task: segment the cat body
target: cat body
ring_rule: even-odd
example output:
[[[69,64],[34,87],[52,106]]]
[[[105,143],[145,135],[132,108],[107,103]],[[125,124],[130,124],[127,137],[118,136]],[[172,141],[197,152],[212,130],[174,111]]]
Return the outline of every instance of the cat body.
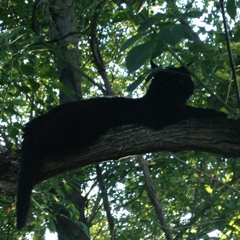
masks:
[[[186,69],[181,67],[179,68],[168,68],[155,74],[152,79],[147,92],[142,98],[136,99],[131,99],[120,97],[108,98],[110,97],[95,98],[68,103],[55,107],[46,114],[36,118],[26,124],[24,130],[18,187],[17,198],[17,225],[18,229],[23,228],[26,222],[29,209],[32,189],[38,182],[39,177],[38,175],[42,160],[48,157],[66,155],[81,152],[82,148],[88,147],[96,141],[102,135],[106,133],[109,129],[118,127],[123,125],[136,124],[149,127],[153,129],[157,129],[189,117],[205,117],[218,115],[216,111],[212,110],[207,111],[202,109],[195,108],[185,105],[187,99],[193,94],[194,85]]]

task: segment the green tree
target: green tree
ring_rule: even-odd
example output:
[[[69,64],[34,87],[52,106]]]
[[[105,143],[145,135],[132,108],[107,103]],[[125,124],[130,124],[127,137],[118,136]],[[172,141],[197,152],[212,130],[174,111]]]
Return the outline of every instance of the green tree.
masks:
[[[1,215],[0,239],[25,239],[30,236],[34,239],[44,239],[46,229],[57,233],[60,239],[214,239],[211,234],[219,234],[218,239],[237,239],[240,232],[240,161],[240,126],[239,121],[233,119],[239,118],[239,58],[240,54],[239,41],[240,34],[239,13],[239,2],[232,0],[216,2],[210,1],[173,1],[149,0],[105,1],[101,0],[83,1],[57,0],[41,1],[3,1],[0,7],[0,39],[1,43],[0,86],[1,120],[0,145],[1,149],[0,172],[0,211]],[[150,72],[150,58],[163,67],[171,65],[184,65],[193,62],[189,67],[192,73],[196,89],[189,102],[192,106],[217,109],[227,113],[231,119],[203,119],[190,119],[154,132],[140,126],[125,126],[118,129],[112,129],[90,148],[79,155],[71,155],[64,161],[51,159],[42,163],[42,182],[35,187],[32,197],[32,205],[28,223],[24,231],[18,232],[15,226],[15,196],[20,154],[22,127],[28,121],[45,113],[53,107],[65,102],[98,96],[120,95],[130,97],[141,97],[147,89],[144,80]],[[113,161],[121,158],[125,158],[120,161]]]

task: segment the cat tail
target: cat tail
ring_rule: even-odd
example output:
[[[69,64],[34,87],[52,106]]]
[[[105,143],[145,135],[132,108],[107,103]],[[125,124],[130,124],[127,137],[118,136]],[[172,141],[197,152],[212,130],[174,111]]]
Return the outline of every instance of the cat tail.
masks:
[[[26,176],[20,174],[18,186],[17,195],[17,201],[16,205],[17,213],[17,227],[20,231],[26,224],[27,218],[30,207],[31,199],[31,195],[34,184],[31,183],[29,177],[25,175]]]
[[[23,152],[20,165],[20,169],[18,182],[17,195],[16,209],[17,215],[17,227],[20,231],[26,225],[28,214],[30,208],[31,200],[31,194],[34,187],[36,183],[37,171],[38,167],[39,169],[38,162],[36,156],[33,155],[35,154],[30,154],[28,153],[27,155]]]

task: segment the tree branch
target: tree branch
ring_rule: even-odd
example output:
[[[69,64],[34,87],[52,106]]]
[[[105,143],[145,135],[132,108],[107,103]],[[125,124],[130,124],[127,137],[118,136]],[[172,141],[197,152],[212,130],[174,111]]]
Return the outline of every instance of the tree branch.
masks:
[[[142,156],[138,156],[138,161],[143,171],[145,184],[146,184],[146,188],[148,193],[148,196],[151,202],[155,209],[155,211],[158,217],[158,220],[167,240],[172,240],[173,238],[168,224],[166,219],[164,215],[164,213],[159,200],[157,192],[152,181],[149,169],[147,162]]]
[[[71,156],[63,157],[59,154],[58,158],[50,159],[45,159],[42,163],[41,169],[39,169],[41,177],[38,182],[42,181],[66,171],[106,161],[115,160],[131,155],[143,154],[148,152],[165,151],[179,152],[185,150],[193,150],[214,153],[228,157],[240,157],[240,122],[235,120],[231,120],[223,118],[214,118],[212,119],[192,119],[182,121],[176,124],[167,126],[157,131],[154,131],[145,127],[129,125],[110,130],[107,134],[101,137],[97,142],[87,149],[83,149],[81,154],[72,154]],[[0,156],[0,192],[7,194],[15,194],[18,169],[19,153],[16,153],[6,154]]]
[[[228,28],[226,20],[225,12],[224,7],[223,0],[220,0],[220,4],[223,21],[224,28],[226,40],[227,47],[229,60],[230,65],[232,73],[232,79],[234,83],[235,87],[236,96],[237,102],[237,107],[240,108],[240,96],[238,83],[237,78],[236,70],[235,66],[232,52],[231,48],[230,39],[228,31]]]
[[[111,210],[108,198],[107,189],[105,185],[103,176],[101,166],[100,168],[99,164],[96,164],[95,166],[97,175],[97,179],[99,184],[99,189],[101,190],[101,194],[103,201],[103,205],[106,213],[109,226],[110,233],[111,239],[111,240],[115,240],[116,239],[115,234],[115,228],[114,219],[111,213]]]
[[[99,41],[97,37],[97,29],[99,17],[105,4],[106,4],[107,0],[102,0],[104,1],[100,1],[100,2],[96,9],[92,22],[90,34],[90,44],[93,55],[95,65],[96,65],[98,72],[102,78],[104,82],[104,85],[106,89],[107,95],[115,95],[113,90],[111,87],[110,82],[108,78],[108,76],[106,72],[105,65],[100,49],[99,45]]]
[[[204,48],[205,48],[205,44],[201,40],[197,34],[198,33],[195,33],[187,20],[182,18],[178,17],[180,14],[180,12],[177,6],[175,1],[169,0],[165,1],[167,2],[168,6],[175,15],[180,23],[185,26],[186,30],[187,33],[194,42],[198,44]]]

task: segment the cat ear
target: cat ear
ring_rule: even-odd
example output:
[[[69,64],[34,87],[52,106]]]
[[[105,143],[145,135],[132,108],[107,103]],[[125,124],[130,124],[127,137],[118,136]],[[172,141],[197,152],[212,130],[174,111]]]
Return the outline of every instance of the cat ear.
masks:
[[[152,61],[150,61],[151,67],[153,69],[158,67],[158,65],[157,65]]]
[[[150,62],[152,70],[148,76],[147,77],[145,81],[147,84],[147,82],[155,77],[157,73],[159,73],[161,70],[159,66],[157,65],[151,60]]]
[[[186,73],[189,74],[190,72],[183,66],[179,67],[179,68],[182,73]],[[191,66],[193,62],[194,61],[191,62],[186,64],[187,67]]]

